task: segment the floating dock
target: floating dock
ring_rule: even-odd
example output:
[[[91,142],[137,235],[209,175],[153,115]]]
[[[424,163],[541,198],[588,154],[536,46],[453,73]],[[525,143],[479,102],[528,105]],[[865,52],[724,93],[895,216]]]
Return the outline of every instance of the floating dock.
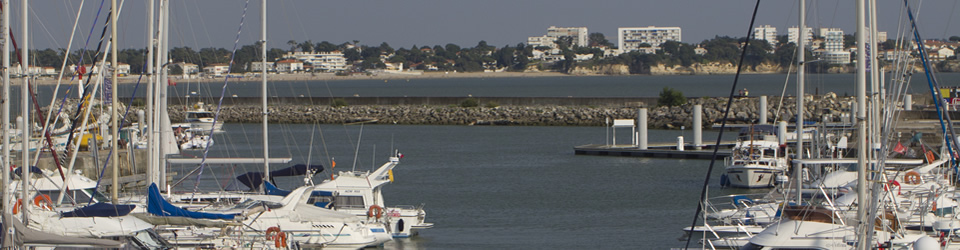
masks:
[[[709,159],[714,158],[714,145],[701,145],[699,150],[694,145],[690,144],[685,145],[683,150],[678,150],[677,144],[665,144],[651,145],[646,149],[641,149],[633,145],[617,145],[589,144],[574,147],[576,155],[620,156],[661,158],[688,159]],[[735,142],[722,142],[716,155],[716,159],[720,160],[731,155],[731,149],[735,144]]]

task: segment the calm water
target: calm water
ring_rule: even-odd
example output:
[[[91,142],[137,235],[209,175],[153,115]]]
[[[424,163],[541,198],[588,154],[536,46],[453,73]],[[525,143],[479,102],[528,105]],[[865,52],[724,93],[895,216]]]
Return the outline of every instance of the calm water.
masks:
[[[385,162],[391,148],[400,150],[404,157],[395,171],[396,181],[383,188],[387,205],[426,205],[428,221],[436,224],[435,228],[423,231],[419,237],[387,243],[385,247],[391,249],[661,249],[680,246],[681,228],[690,224],[709,161],[573,155],[573,146],[605,142],[606,131],[600,127],[425,126],[401,125],[367,125],[360,136],[360,126],[321,125],[315,129],[313,125],[271,125],[271,156],[295,158],[294,163],[306,162],[307,155],[313,152],[312,161],[329,167],[329,156],[335,157],[337,169],[352,168],[356,142],[360,138],[360,148],[356,169],[370,169]],[[259,124],[226,124],[211,154],[249,157],[262,155]],[[208,189],[216,182],[224,183],[240,173],[259,170],[261,166],[216,167],[209,168],[202,181]],[[655,130],[650,132],[652,142],[673,141],[680,131]],[[302,182],[299,177],[278,181],[288,189]],[[718,162],[710,187],[720,189],[716,181],[722,163]],[[716,133],[706,133],[704,141],[716,140]],[[185,174],[189,169],[177,166],[174,171]],[[617,141],[630,141],[623,132]],[[193,188],[189,180],[183,188]],[[312,133],[314,148],[309,148]]]
[[[665,86],[682,91],[687,97],[713,96],[725,96],[729,94],[734,79],[734,75],[657,76],[637,75],[633,76],[545,77],[475,78],[453,78],[370,80],[279,81],[272,81],[268,88],[269,95],[273,97],[309,97],[384,96],[388,97],[405,96],[435,97],[440,96],[525,97],[656,97]],[[742,75],[736,89],[748,88],[751,95],[761,95],[780,96],[783,90],[785,81],[790,82],[785,91],[787,95],[796,95],[795,75],[773,74]],[[855,95],[854,74],[808,74],[807,93],[819,93],[834,92],[840,95]],[[199,96],[210,97],[219,97],[223,88],[223,82],[197,84],[181,79],[176,86],[170,88],[169,97],[184,97],[194,92]],[[260,97],[260,82],[240,82],[230,81],[225,96]],[[121,97],[130,97],[136,91],[138,97],[144,96],[146,92],[145,83],[139,86],[135,84],[120,84],[119,91]],[[960,86],[960,73],[938,73],[940,86]],[[911,92],[921,94],[930,94],[923,74],[914,76],[911,85]],[[48,103],[53,92],[53,85],[38,86],[38,91],[44,104]],[[12,105],[19,105],[19,86],[12,86]],[[64,86],[57,96],[64,96],[69,86]],[[76,97],[76,85],[72,85],[71,96]]]

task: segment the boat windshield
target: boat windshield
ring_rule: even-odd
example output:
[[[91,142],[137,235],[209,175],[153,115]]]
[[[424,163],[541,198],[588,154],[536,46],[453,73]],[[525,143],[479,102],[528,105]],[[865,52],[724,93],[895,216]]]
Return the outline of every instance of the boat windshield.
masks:
[[[274,209],[282,207],[282,204],[274,202],[262,201],[258,200],[248,199],[236,205],[231,209],[234,209],[245,210],[260,206],[264,206],[271,209]]]
[[[214,116],[214,114],[210,112],[190,112],[188,113],[187,114],[187,118],[190,119],[209,118],[213,118]]]
[[[64,202],[69,203],[73,202],[78,203],[89,203],[93,198],[93,202],[98,202],[107,201],[108,199],[100,193],[96,192],[92,189],[72,189],[66,192],[67,195],[64,198]],[[52,199],[58,199],[60,192],[58,189],[53,191],[40,191],[40,193],[48,196]]]

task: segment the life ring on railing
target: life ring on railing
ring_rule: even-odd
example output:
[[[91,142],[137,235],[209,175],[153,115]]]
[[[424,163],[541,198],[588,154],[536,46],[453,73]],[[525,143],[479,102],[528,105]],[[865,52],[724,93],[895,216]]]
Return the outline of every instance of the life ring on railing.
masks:
[[[378,205],[372,205],[368,210],[367,216],[368,218],[373,217],[377,218],[375,219],[380,219],[382,216],[384,211],[383,208]]]
[[[275,240],[275,236],[272,234],[277,234],[281,233],[281,231],[279,227],[275,226],[271,227],[269,227],[266,231],[266,240]]]
[[[935,212],[934,213],[937,211],[937,202],[935,201],[933,201],[932,206],[931,212]]]
[[[18,214],[20,210],[21,208],[22,210],[22,199],[17,199],[16,203],[15,204],[12,209],[12,213],[14,214]]]
[[[44,194],[41,194],[34,197],[34,205],[38,206],[38,207],[47,209],[48,210],[52,210],[53,204],[53,203],[51,199],[48,195]],[[45,203],[42,206],[41,203]]]
[[[282,232],[279,232],[275,238],[274,240],[275,242],[275,247],[278,248],[286,248],[287,246],[287,242],[286,244],[287,238],[286,233]]]
[[[904,178],[904,182],[907,184],[916,185],[921,183],[922,179],[919,173],[915,171],[910,171],[905,174]]]

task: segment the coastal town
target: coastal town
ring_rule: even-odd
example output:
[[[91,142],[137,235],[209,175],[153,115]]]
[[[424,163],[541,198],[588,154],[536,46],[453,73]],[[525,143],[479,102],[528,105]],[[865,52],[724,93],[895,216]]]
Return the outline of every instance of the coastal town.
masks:
[[[452,44],[394,49],[386,43],[376,46],[361,45],[356,41],[335,44],[325,41],[317,43],[310,41],[287,41],[288,49],[270,49],[267,64],[249,59],[255,57],[256,45],[247,45],[240,49],[233,65],[222,57],[230,52],[224,49],[206,48],[196,51],[188,47],[171,49],[172,63],[166,68],[174,79],[211,79],[229,76],[240,78],[254,76],[265,67],[267,71],[281,75],[281,79],[314,78],[343,78],[373,76],[381,78],[402,77],[414,77],[434,73],[474,73],[479,72],[556,73],[582,75],[598,74],[607,75],[649,74],[731,74],[735,60],[730,52],[740,50],[744,39],[717,36],[713,39],[694,44],[682,43],[682,27],[618,27],[615,41],[609,41],[603,33],[590,33],[587,27],[563,27],[549,26],[544,35],[528,37],[525,43],[498,48],[481,41],[473,49]],[[798,27],[788,27],[785,34],[772,25],[760,25],[753,28],[752,38],[754,42],[748,52],[758,54],[759,59],[749,61],[747,72],[762,73],[783,73],[789,71],[788,64],[800,35]],[[813,70],[825,73],[848,73],[856,55],[852,34],[838,28],[808,28],[805,43],[810,54],[815,58]],[[925,40],[924,45],[931,61],[939,62],[943,71],[955,71],[960,68],[956,62],[955,50],[960,47],[960,37],[954,36],[946,40]],[[62,75],[58,67],[63,61],[41,61],[36,65],[30,65],[29,74],[44,79],[58,76],[68,78],[81,73],[98,73],[100,67],[91,63],[67,64]],[[880,49],[878,57],[884,62],[893,60],[900,56],[885,31],[876,32],[875,42]],[[117,71],[121,77],[139,74],[144,63],[132,61],[143,57],[134,55],[143,51],[123,52],[127,59],[118,62]],[[36,51],[42,59],[44,54],[58,53],[49,49]],[[16,64],[11,72],[14,77],[22,75]],[[71,56],[72,62],[80,61],[78,56]]]

